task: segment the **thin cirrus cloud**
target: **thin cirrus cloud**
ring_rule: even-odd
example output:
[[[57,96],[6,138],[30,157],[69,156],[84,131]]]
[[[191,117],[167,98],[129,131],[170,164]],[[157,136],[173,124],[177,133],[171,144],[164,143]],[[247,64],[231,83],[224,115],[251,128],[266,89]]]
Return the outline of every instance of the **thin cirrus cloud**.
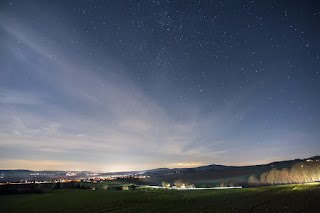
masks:
[[[169,109],[148,95],[125,74],[121,73],[121,64],[114,59],[112,63],[106,62],[106,58],[112,58],[112,54],[106,53],[102,54],[96,53],[94,57],[88,57],[88,50],[84,47],[74,48],[71,43],[80,44],[81,36],[66,39],[69,30],[68,26],[54,25],[45,22],[39,26],[21,19],[12,19],[4,13],[0,15],[1,38],[3,42],[1,54],[8,60],[1,65],[0,104],[0,168],[48,169],[95,170],[112,171],[146,169],[161,167],[182,167],[197,166],[214,163],[239,165],[249,164],[259,157],[261,164],[270,161],[282,155],[296,157],[300,157],[308,151],[298,152],[290,149],[290,144],[295,144],[294,149],[298,147],[304,148],[299,141],[306,139],[314,142],[314,138],[298,132],[293,133],[285,129],[271,131],[267,128],[262,130],[240,131],[247,128],[246,123],[241,121],[247,119],[261,100],[252,99],[251,94],[257,88],[254,84],[240,92],[235,92],[226,106],[219,110],[215,109],[202,116],[196,104],[169,105],[174,109]],[[182,116],[175,116],[173,112],[180,112]],[[41,17],[46,17],[42,11]]]
[[[168,161],[177,160],[182,160],[195,153],[200,154],[200,151],[193,152],[184,148],[196,140],[199,131],[197,121],[189,122],[178,121],[168,115],[165,110],[147,97],[127,79],[123,76],[118,76],[105,66],[103,74],[95,73],[90,70],[96,68],[97,64],[81,65],[81,57],[74,57],[75,54],[59,49],[59,45],[47,45],[43,42],[38,42],[39,35],[33,30],[19,24],[1,21],[1,27],[8,35],[6,47],[12,59],[24,66],[19,70],[11,70],[11,72],[26,72],[30,74],[26,79],[30,78],[42,85],[42,91],[13,89],[9,86],[1,88],[0,95],[2,126],[6,126],[1,133],[1,145],[9,154],[2,153],[6,160],[1,163],[1,168],[20,168],[24,167],[44,169],[43,164],[35,164],[37,160],[50,160],[50,168],[54,165],[53,160],[58,158],[70,162],[82,155],[86,161],[93,162],[92,155],[99,156],[95,160],[102,165],[112,165],[120,161],[130,169],[137,163],[149,168],[156,166],[173,165]],[[146,164],[147,157],[156,156],[153,162],[158,161],[163,164]],[[24,46],[22,54],[20,50],[15,49],[13,43],[18,43]],[[56,169],[64,168],[57,162]],[[24,165],[24,159],[29,159],[28,163]],[[19,82],[24,86],[27,82]],[[100,169],[109,169],[107,166]],[[89,169],[85,165],[83,169]]]

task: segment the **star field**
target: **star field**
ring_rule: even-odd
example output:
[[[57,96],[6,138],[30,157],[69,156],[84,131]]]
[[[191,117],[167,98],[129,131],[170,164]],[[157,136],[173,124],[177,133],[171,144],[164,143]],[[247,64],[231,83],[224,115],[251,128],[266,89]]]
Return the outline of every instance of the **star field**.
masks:
[[[38,161],[48,162],[50,169],[89,169],[94,161],[96,170],[114,171],[176,166],[196,163],[200,165],[211,164],[243,165],[318,155],[320,148],[319,138],[320,44],[320,4],[316,1],[226,1],[173,1],[169,0],[147,1],[102,1],[98,0],[84,1],[5,1],[0,2],[0,37],[1,41],[0,60],[0,152],[3,168],[33,168],[48,169]]]

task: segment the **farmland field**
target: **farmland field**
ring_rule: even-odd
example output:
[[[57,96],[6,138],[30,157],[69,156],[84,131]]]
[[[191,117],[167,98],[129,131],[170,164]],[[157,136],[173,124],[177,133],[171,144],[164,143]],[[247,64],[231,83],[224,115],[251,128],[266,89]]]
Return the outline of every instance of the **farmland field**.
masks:
[[[102,212],[319,212],[320,206],[320,183],[313,183],[311,184],[296,184],[276,186],[269,186],[253,188],[234,189],[224,190],[193,190],[189,191],[163,190],[145,191],[141,190],[131,191],[101,190],[92,191],[87,189],[59,190],[43,194],[0,195],[0,212]]]

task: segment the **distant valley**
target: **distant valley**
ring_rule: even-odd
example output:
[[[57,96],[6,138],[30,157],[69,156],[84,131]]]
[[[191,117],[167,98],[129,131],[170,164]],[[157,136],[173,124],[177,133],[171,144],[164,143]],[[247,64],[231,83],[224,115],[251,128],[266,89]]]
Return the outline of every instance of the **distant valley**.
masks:
[[[268,164],[248,166],[231,166],[217,165],[213,164],[211,165],[192,168],[176,168],[174,169],[162,168],[138,171],[116,172],[109,173],[86,171],[41,171],[19,170],[0,170],[0,182],[4,183],[9,182],[45,181],[60,180],[85,180],[92,179],[92,180],[124,178],[133,178],[138,179],[141,184],[161,185],[163,181],[171,183],[177,180],[182,180],[194,184],[199,187],[209,187],[216,186],[222,183],[230,185],[246,185],[250,176],[258,177],[263,173],[275,168],[275,169],[280,170],[285,168],[289,169],[298,163],[304,164],[302,163],[314,162],[320,165],[320,156],[316,156],[308,158],[274,162]]]

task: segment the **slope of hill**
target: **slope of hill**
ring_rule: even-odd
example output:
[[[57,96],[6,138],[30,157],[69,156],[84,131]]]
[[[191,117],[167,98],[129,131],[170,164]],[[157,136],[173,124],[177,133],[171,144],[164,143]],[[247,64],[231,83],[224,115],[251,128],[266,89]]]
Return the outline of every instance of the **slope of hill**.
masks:
[[[187,191],[181,190],[130,191],[102,190],[95,191],[80,189],[54,191],[54,193],[40,194],[11,195],[9,196],[1,195],[0,204],[2,212],[22,212],[26,213],[31,212],[43,213],[52,212],[150,212],[319,212],[320,204],[320,184],[293,184],[284,186],[273,186],[225,190],[191,190]]]
[[[197,186],[217,186],[218,184],[225,183],[237,184],[246,185],[248,182],[248,178],[252,175],[259,177],[262,173],[270,170],[274,168],[280,170],[284,168],[290,169],[294,165],[297,163],[304,162],[312,160],[320,160],[320,156],[316,156],[309,158],[275,162],[267,164],[250,166],[231,166],[215,165],[215,164],[193,168],[180,168],[172,169],[150,170],[144,174],[150,176],[150,179],[144,180],[151,184],[155,184],[159,185],[163,181],[172,183],[176,180],[180,179],[186,182],[194,183]]]
[[[218,165],[214,164],[210,165],[192,168],[177,168],[173,169],[165,168],[160,168],[142,171],[115,172],[111,173],[100,173],[85,171],[41,171],[19,170],[0,170],[0,182],[27,180],[42,180],[61,177],[70,177],[75,179],[78,178],[84,178],[100,176],[125,175],[142,174],[146,176],[150,176],[150,178],[141,179],[142,182],[146,184],[161,185],[161,181],[172,183],[176,180],[180,179],[186,182],[192,183],[199,187],[207,186],[212,187],[216,186],[222,183],[230,183],[234,185],[238,184],[245,185],[248,183],[248,178],[252,175],[259,177],[261,174],[274,168],[280,170],[284,168],[290,169],[294,164],[309,161],[320,161],[320,156],[316,156],[304,159],[299,159],[275,162],[261,165],[243,166],[232,166]]]

